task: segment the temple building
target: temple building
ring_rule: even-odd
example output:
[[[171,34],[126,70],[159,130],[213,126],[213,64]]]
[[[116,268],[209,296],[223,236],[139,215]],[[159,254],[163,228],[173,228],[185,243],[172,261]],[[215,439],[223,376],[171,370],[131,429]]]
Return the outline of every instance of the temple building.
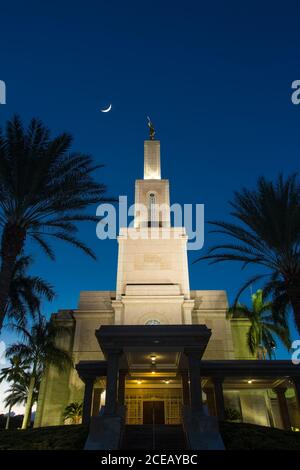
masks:
[[[300,418],[298,402],[300,394],[300,370],[289,361],[256,360],[249,352],[247,345],[248,320],[241,318],[227,319],[228,299],[225,291],[213,290],[190,290],[187,251],[187,235],[184,227],[171,227],[169,181],[161,178],[160,142],[152,135],[144,143],[144,177],[135,182],[135,215],[133,228],[121,228],[118,240],[118,264],[115,291],[81,291],[77,309],[60,311],[52,316],[52,320],[69,328],[69,335],[62,337],[60,345],[70,352],[75,365],[62,373],[52,366],[48,367],[42,381],[35,419],[35,427],[64,424],[63,413],[67,404],[84,401],[83,421],[90,424],[97,436],[97,426],[104,430],[108,419],[116,429],[150,425],[183,427],[189,438],[190,448],[200,448],[193,440],[199,429],[206,429],[192,420],[199,415],[199,422],[204,419],[217,430],[217,419],[228,419],[287,429],[300,427]],[[117,448],[121,443],[111,444],[112,438],[100,433],[95,439],[104,441],[99,448]]]

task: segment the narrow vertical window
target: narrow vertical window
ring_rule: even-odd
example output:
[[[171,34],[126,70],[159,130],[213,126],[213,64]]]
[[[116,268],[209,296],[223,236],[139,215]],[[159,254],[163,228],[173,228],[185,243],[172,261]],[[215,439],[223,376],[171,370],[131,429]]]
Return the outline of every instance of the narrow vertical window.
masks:
[[[156,212],[156,196],[154,193],[150,193],[149,196],[149,206],[148,211],[149,209],[149,214],[148,218],[149,224],[147,224],[151,227],[153,227],[155,226],[157,221]]]

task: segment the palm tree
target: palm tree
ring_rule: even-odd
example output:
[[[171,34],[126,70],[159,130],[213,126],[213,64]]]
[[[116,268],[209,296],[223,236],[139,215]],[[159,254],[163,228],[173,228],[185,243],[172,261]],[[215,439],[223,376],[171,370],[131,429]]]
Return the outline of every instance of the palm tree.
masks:
[[[33,397],[37,379],[45,370],[46,365],[55,365],[60,371],[64,370],[67,365],[72,365],[72,361],[68,353],[57,346],[57,341],[62,335],[67,334],[67,329],[63,327],[59,327],[51,321],[46,321],[45,317],[40,316],[37,322],[34,323],[30,331],[21,326],[15,325],[16,332],[22,333],[24,342],[18,342],[8,347],[6,353],[7,358],[17,354],[25,362],[31,364],[30,375],[30,380],[22,428],[27,429],[33,403]]]
[[[79,424],[82,416],[83,404],[77,402],[73,402],[66,406],[63,416],[65,420],[69,420],[73,423],[75,424]]]
[[[1,369],[0,376],[0,383],[4,381],[10,382],[12,383],[11,390],[13,392],[18,384],[21,380],[24,374],[24,370],[26,366],[25,367],[19,356],[15,355],[10,358],[10,365]],[[12,403],[7,403],[8,408],[9,406],[8,412],[5,429],[9,428],[10,417],[12,408],[15,405]]]
[[[34,319],[40,311],[41,298],[44,297],[50,301],[54,296],[54,292],[51,286],[45,281],[37,276],[31,276],[25,273],[33,260],[28,256],[18,257],[14,268],[12,280],[10,286],[8,301],[5,312],[8,318],[16,321],[19,326],[26,327],[26,314],[29,311]],[[29,376],[26,370],[30,366],[21,360],[20,356],[16,355],[10,358],[10,366],[2,369],[0,373],[0,383],[5,380],[13,383],[9,389],[9,396],[4,400],[9,408],[6,423],[6,429],[8,429],[12,407],[16,404],[25,401],[20,399],[21,390],[24,396],[29,384],[28,378]],[[37,376],[35,388],[38,388],[39,381]]]
[[[94,252],[75,236],[78,229],[77,222],[98,220],[96,216],[87,214],[84,210],[91,205],[104,200],[105,186],[96,182],[93,177],[92,172],[103,165],[93,165],[91,157],[80,153],[71,153],[70,148],[72,141],[71,135],[63,133],[52,139],[49,130],[39,119],[32,119],[27,129],[25,129],[20,118],[16,116],[7,122],[5,133],[0,133],[0,224],[2,228],[0,279],[0,330],[3,323],[13,271],[17,257],[21,254],[28,236],[39,245],[50,258],[54,259],[54,252],[47,238],[63,240],[82,250],[91,257],[95,258]]]
[[[22,256],[17,259],[14,268],[11,282],[9,292],[8,302],[5,311],[6,316],[10,319],[16,321],[21,326],[26,326],[26,316],[29,311],[33,318],[36,318],[36,315],[40,310],[41,301],[43,297],[50,301],[54,298],[55,294],[51,285],[41,278],[37,276],[31,276],[26,273],[33,260],[28,256]]]
[[[213,231],[230,237],[233,241],[211,247],[206,255],[200,257],[197,261],[205,259],[210,260],[211,264],[226,261],[234,261],[243,262],[243,268],[251,264],[258,265],[264,268],[266,272],[252,277],[242,286],[236,298],[235,304],[241,293],[253,283],[259,280],[266,279],[264,290],[266,294],[272,294],[275,313],[285,311],[288,306],[292,307],[295,323],[300,333],[300,186],[296,179],[296,174],[285,179],[280,174],[276,182],[268,181],[263,177],[259,178],[256,189],[252,190],[243,189],[235,193],[233,200],[230,204],[233,210],[231,214],[238,223],[219,221],[209,222],[217,229]]]
[[[273,303],[266,301],[266,296],[262,289],[258,289],[251,297],[251,308],[244,304],[237,304],[228,309],[228,317],[243,317],[249,319],[250,325],[247,335],[247,341],[250,352],[259,359],[264,358],[264,351],[266,351],[270,359],[272,358],[276,344],[275,336],[278,336],[286,347],[290,349],[291,343],[289,333],[289,329],[287,324],[285,315],[278,316],[278,314],[274,320],[273,309]]]
[[[17,382],[6,391],[6,396],[4,400],[5,405],[9,407],[10,411],[16,404],[21,404],[25,405],[26,403],[29,392],[30,378],[30,374],[24,370],[20,376]],[[36,377],[35,385],[32,396],[32,405],[37,402],[38,398],[41,375]],[[28,419],[30,423],[31,416],[31,412]]]

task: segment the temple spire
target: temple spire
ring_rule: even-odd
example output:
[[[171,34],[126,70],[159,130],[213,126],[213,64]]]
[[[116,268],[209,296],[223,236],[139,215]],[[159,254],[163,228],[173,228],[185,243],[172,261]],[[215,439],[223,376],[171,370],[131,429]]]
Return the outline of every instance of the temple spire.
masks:
[[[161,179],[160,151],[160,141],[154,139],[155,133],[154,127],[152,122],[149,116],[147,116],[149,130],[150,132],[150,139],[144,142],[144,179]]]
[[[144,179],[161,180],[161,174],[160,151],[160,140],[146,140],[144,143]]]

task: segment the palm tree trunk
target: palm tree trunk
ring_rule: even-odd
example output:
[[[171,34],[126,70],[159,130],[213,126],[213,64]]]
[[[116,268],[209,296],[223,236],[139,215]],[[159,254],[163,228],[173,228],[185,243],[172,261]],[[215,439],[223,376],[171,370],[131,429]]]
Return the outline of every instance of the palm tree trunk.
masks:
[[[7,416],[5,429],[7,430],[9,429],[9,425],[11,413],[12,405],[9,406],[8,414]]]
[[[29,386],[27,399],[25,409],[22,425],[22,429],[27,429],[28,425],[30,419],[32,406],[34,389],[35,385],[35,375],[33,374],[30,379],[30,383]]]
[[[294,320],[299,334],[300,334],[300,293],[297,295],[293,296],[293,298],[291,298],[291,303],[293,311],[294,316]]]
[[[0,331],[1,331],[5,315],[6,308],[8,300],[11,281],[16,260],[23,248],[26,236],[26,231],[24,228],[14,224],[6,224],[3,230],[1,244],[1,255],[2,260],[0,272]]]

